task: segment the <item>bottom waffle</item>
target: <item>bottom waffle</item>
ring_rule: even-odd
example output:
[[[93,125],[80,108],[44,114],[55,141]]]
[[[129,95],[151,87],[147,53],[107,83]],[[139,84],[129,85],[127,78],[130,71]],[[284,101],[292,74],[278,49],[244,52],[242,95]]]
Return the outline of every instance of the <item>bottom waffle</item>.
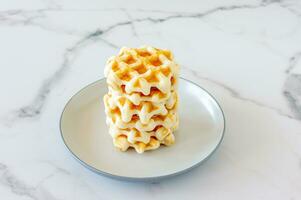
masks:
[[[166,128],[162,126],[158,126],[152,131],[147,131],[141,132],[134,128],[132,129],[121,129],[117,128],[114,126],[110,126],[110,130],[109,128],[110,133],[113,138],[113,142],[115,147],[122,151],[126,151],[129,147],[133,147],[138,153],[142,153],[147,150],[151,150],[159,148],[160,144],[163,144],[167,146],[171,145],[175,142],[175,138],[171,130]]]

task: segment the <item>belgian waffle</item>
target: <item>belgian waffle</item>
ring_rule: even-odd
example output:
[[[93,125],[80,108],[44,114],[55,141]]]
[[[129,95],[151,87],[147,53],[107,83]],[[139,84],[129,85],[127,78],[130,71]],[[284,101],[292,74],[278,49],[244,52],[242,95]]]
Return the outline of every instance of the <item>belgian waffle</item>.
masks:
[[[140,104],[136,105],[131,102],[130,100],[125,97],[121,96],[113,96],[115,95],[108,94],[104,96],[104,100],[106,107],[106,112],[107,116],[118,115],[120,115],[115,117],[121,118],[122,121],[127,123],[131,121],[134,115],[138,116],[142,124],[147,124],[151,118],[155,115],[163,115],[161,116],[167,115],[168,111],[168,110],[172,109],[176,107],[177,101],[177,93],[173,93],[167,101],[162,103],[155,103],[147,101],[140,102]]]
[[[154,131],[146,132],[142,133],[135,129],[124,129],[122,130],[114,127],[110,127],[110,133],[113,138],[113,142],[115,147],[116,147],[122,151],[126,151],[129,147],[134,147],[135,149],[138,153],[142,153],[146,150],[151,150],[159,148],[160,144],[163,144],[167,146],[174,144],[175,138],[173,134],[170,130],[163,127],[158,127]]]
[[[178,66],[173,60],[173,56],[170,51],[166,50],[161,50],[151,47],[142,47],[137,49],[129,48],[122,48],[118,56],[114,56],[109,59],[106,66],[105,71],[105,75],[107,78],[107,82],[114,90],[121,89],[123,86],[125,91],[128,95],[134,92],[140,92],[144,95],[149,95],[151,91],[151,88],[156,88],[160,91],[165,94],[171,91],[172,86],[176,84],[178,77]]]
[[[157,126],[162,126],[173,131],[175,131],[178,127],[178,114],[175,112],[171,110],[166,116],[154,116],[150,119],[148,123],[146,124],[141,123],[141,122],[138,117],[133,118],[129,123],[123,122],[121,118],[117,115],[108,116],[106,122],[109,126],[113,125],[120,129],[131,129],[135,128],[139,131],[150,131],[154,130]]]

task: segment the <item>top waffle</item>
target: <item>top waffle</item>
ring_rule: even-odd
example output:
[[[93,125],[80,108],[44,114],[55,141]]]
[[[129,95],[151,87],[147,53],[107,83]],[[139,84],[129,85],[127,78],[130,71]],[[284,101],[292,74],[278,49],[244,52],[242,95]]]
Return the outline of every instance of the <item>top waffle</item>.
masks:
[[[161,50],[151,47],[142,47],[137,49],[129,48],[122,48],[118,56],[111,57],[108,61],[105,70],[105,75],[107,78],[108,85],[114,89],[112,90],[120,91],[124,90],[126,94],[139,93],[143,95],[149,95],[154,90],[161,92],[159,93],[167,94],[171,92],[176,84],[177,80],[178,69],[178,65],[173,61],[173,57],[170,51],[166,50]]]

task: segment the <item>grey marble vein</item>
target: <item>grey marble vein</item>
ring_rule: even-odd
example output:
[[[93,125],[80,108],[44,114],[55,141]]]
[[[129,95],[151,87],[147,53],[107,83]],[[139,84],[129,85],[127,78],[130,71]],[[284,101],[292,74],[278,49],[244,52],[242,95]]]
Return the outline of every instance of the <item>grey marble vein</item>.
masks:
[[[125,9],[122,9],[122,10],[126,15],[128,18],[130,22],[131,20],[131,22],[130,26],[133,34],[133,36],[138,37],[137,31],[136,30],[135,25],[133,21],[133,19],[129,12]]]
[[[301,120],[301,74],[292,73],[292,71],[297,65],[301,60],[301,51],[299,51],[289,58],[288,66],[285,72],[287,75],[287,77],[285,81],[283,90],[283,94],[288,103],[288,104],[291,109],[292,113],[294,113],[295,117]]]
[[[162,12],[168,14],[172,14],[165,17],[157,18],[148,17],[142,18],[132,18],[129,14],[130,9],[118,8],[120,9],[98,9],[94,11],[118,10],[125,12],[129,18],[129,20],[118,22],[102,30],[98,29],[94,31],[97,33],[102,32],[107,33],[116,28],[121,26],[130,25],[132,26],[134,22],[143,22],[148,21],[154,23],[160,23],[174,19],[181,18],[201,18],[215,13],[221,11],[230,11],[240,9],[254,9],[267,6],[273,3],[277,3],[279,1],[264,1],[256,5],[240,5],[222,6],[207,10],[203,12],[189,13],[172,12],[168,11],[152,10],[144,10],[138,9],[135,11],[146,12]],[[47,30],[57,31],[57,30],[46,25],[39,23],[33,21],[38,18],[45,17],[45,12],[54,11],[81,11],[86,9],[60,9],[50,8],[48,9],[43,9],[28,11],[17,10],[1,11],[0,14],[0,21],[8,23],[12,24],[21,24],[25,25],[28,24],[35,25]],[[16,16],[20,15],[21,19],[8,18],[16,15]],[[72,32],[67,32],[67,34],[72,34]],[[102,34],[98,34],[99,37]]]
[[[46,10],[36,10],[32,12],[25,11],[21,10],[9,10],[7,11],[1,11],[0,14],[0,24],[13,25],[23,25],[32,24],[34,20],[45,17],[44,12]]]
[[[55,197],[48,191],[42,186],[43,183],[58,173],[62,173],[66,174],[63,169],[63,171],[56,167],[55,166],[55,171],[47,176],[41,179],[37,185],[33,187],[26,184],[22,181],[14,174],[10,171],[9,167],[4,164],[0,163],[0,183],[4,186],[9,188],[13,194],[17,195],[18,196],[25,196],[31,199],[36,200],[59,200],[59,199]],[[70,174],[68,173],[67,173],[68,176]]]
[[[19,118],[33,117],[38,116],[41,112],[45,104],[46,99],[48,96],[52,88],[53,84],[63,77],[63,76],[66,72],[67,69],[70,65],[74,59],[74,55],[78,47],[77,45],[76,45],[71,48],[66,50],[65,54],[63,56],[63,62],[60,67],[54,74],[44,81],[38,92],[38,94],[30,104],[22,107],[16,111],[16,117]]]
[[[9,187],[11,191],[15,194],[19,196],[26,196],[32,199],[36,200],[38,199],[34,194],[35,188],[27,185],[21,181],[11,173],[6,165],[0,163],[0,169],[1,177],[0,182],[5,186]]]
[[[125,10],[131,11],[144,12],[155,13],[170,14],[179,14],[179,12],[177,11],[172,11],[160,10],[144,9],[138,8],[140,9],[127,9]]]
[[[95,38],[103,36],[103,35],[108,33],[114,29],[122,26],[131,25],[135,22],[146,22],[146,21],[154,23],[160,23],[174,19],[181,18],[201,18],[219,11],[229,11],[239,9],[253,9],[265,6],[275,2],[266,3],[264,2],[257,5],[241,5],[223,6],[212,9],[204,12],[198,13],[184,14],[180,14],[178,13],[174,15],[170,15],[166,17],[158,18],[147,17],[143,18],[132,18],[129,20],[122,21],[111,25],[106,28],[102,29],[97,29],[93,32],[88,35],[89,38]],[[128,11],[125,9],[119,9],[124,11]]]
[[[287,78],[285,82],[284,87],[283,94],[288,102],[289,105],[292,111],[296,117],[300,120],[301,120],[301,74],[290,74]]]
[[[300,60],[301,56],[301,51],[299,52],[298,52],[291,57],[289,59],[289,64],[286,70],[285,69],[285,73],[289,74],[296,66]]]
[[[56,9],[40,9],[38,10],[16,10],[0,11],[0,25],[17,26],[30,26],[37,27],[43,30],[48,31],[54,32],[60,34],[83,36],[83,34],[77,33],[73,31],[69,30],[65,30],[59,29],[48,24],[49,23],[44,23],[43,19],[47,19],[47,12],[55,11],[59,11]]]
[[[240,5],[222,6],[207,10],[208,11],[193,13],[178,13],[178,12],[172,15],[169,15],[165,17],[157,18],[148,17],[142,18],[131,18],[131,20],[127,20],[115,23],[116,24],[111,25],[104,29],[98,29],[94,32],[97,33],[102,33],[97,35],[100,36],[110,32],[112,30],[118,27],[129,25],[131,25],[135,22],[146,22],[146,21],[154,23],[160,23],[175,19],[182,18],[202,18],[220,11],[229,11],[241,9],[255,9],[257,8],[269,6],[271,4],[279,2],[277,1],[272,1],[266,2],[264,1],[256,5]],[[127,9],[121,9],[119,10],[126,11],[127,13]],[[139,10],[142,11],[148,11],[146,10]],[[165,11],[163,12],[167,12],[169,11]],[[161,11],[156,11],[159,12]]]
[[[56,172],[60,172],[59,173],[67,175],[71,175],[71,173],[65,169],[59,166],[53,162],[52,162],[49,160],[37,160],[41,163],[43,163],[50,166],[54,168]]]
[[[113,48],[118,48],[118,45],[112,43],[102,37],[103,38],[99,38],[103,35],[118,27],[129,25],[131,26],[134,36],[137,36],[137,32],[134,25],[135,22],[143,22],[147,21],[153,23],[160,23],[168,21],[173,19],[186,18],[202,18],[215,13],[222,11],[229,11],[241,9],[254,9],[268,6],[275,3],[286,9],[291,8],[288,6],[282,6],[285,5],[282,0],[273,0],[265,1],[265,0],[258,4],[222,6],[207,10],[207,11],[192,13],[188,13],[174,12],[158,10],[149,10],[137,9],[134,11],[147,12],[158,12],[168,14],[172,14],[165,17],[157,18],[148,17],[142,18],[133,18],[129,15],[129,11],[134,10],[132,9],[117,8],[103,9],[93,9],[92,11],[97,11],[119,10],[126,13],[128,20],[123,21],[113,24],[102,30],[101,29],[97,29],[89,35],[90,39],[96,39],[100,40],[108,45]],[[59,6],[49,7],[49,8],[30,11],[15,10],[0,12],[0,23],[7,23],[11,25],[30,25],[39,27],[42,29],[59,33],[74,35],[80,36],[86,38],[85,34],[78,34],[73,31],[63,30],[59,30],[55,27],[51,27],[46,24],[36,22],[35,20],[39,18],[45,18],[45,12],[56,11],[91,11],[90,9],[63,9]],[[13,16],[21,16],[21,19],[9,18]]]
[[[298,3],[298,0],[294,2],[285,0],[278,0],[277,3],[279,3],[280,7],[281,7],[287,10],[294,15],[298,17],[300,17],[301,15],[301,10],[298,10],[296,6],[296,3]]]
[[[201,18],[215,13],[221,11],[230,11],[240,9],[254,9],[267,6],[273,3],[277,3],[280,1],[264,1],[256,5],[240,5],[222,6],[207,10],[208,11],[193,13],[184,13],[174,12],[155,10],[142,10],[137,9],[136,11],[145,12],[163,12],[168,14],[172,13],[174,15],[169,15],[165,17],[157,18],[148,17],[142,18],[132,18],[129,14],[128,10],[123,8],[117,9],[118,10],[125,12],[129,18],[129,20],[121,21],[109,26],[103,30],[98,29],[91,33],[90,37],[100,36],[103,34],[107,33],[116,28],[122,26],[129,25],[133,26],[133,22],[143,22],[148,21],[154,23],[160,23],[174,19],[181,18]],[[4,23],[4,22],[12,25],[17,24],[21,24],[25,25],[28,24],[38,26],[43,29],[53,31],[57,31],[56,29],[40,23],[37,23],[34,21],[35,19],[45,17],[45,12],[54,11],[65,11],[63,9],[48,8],[50,9],[42,9],[30,11],[15,10],[3,11],[0,12],[0,22]],[[99,11],[116,10],[116,9],[98,9]],[[11,18],[14,16],[21,16],[21,19]],[[65,9],[71,11],[80,11],[77,9],[71,10]],[[65,32],[63,33],[72,34],[72,32]]]
[[[226,6],[222,6],[207,10],[208,11],[193,13],[185,13],[187,14],[181,13],[177,13],[173,15],[167,16],[168,17],[154,19],[154,18],[136,19],[137,21],[141,21],[147,20],[155,23],[159,23],[167,21],[172,19],[183,18],[200,18],[216,13],[220,11],[231,11],[241,9],[254,9],[262,7],[265,7],[273,3],[277,3],[273,1],[269,2],[267,2],[264,1],[256,5],[236,5]]]
[[[81,49],[86,46],[98,36],[102,34],[101,30],[93,33],[86,36],[80,40],[71,47],[66,50],[63,56],[63,61],[61,65],[49,78],[44,81],[39,90],[38,93],[30,104],[22,107],[17,110],[9,117],[9,121],[12,122],[16,121],[18,119],[25,118],[29,118],[36,117],[40,115],[45,105],[47,97],[48,97],[54,85],[58,83],[64,76],[72,64],[76,57],[76,56]],[[102,38],[97,39],[102,41],[109,46],[113,48],[117,48],[118,47]]]
[[[232,88],[220,82],[201,75],[200,74],[198,71],[186,68],[188,67],[182,67],[182,69],[187,70],[191,74],[197,78],[200,79],[205,80],[214,84],[224,89],[229,92],[232,97],[240,100],[254,104],[258,106],[263,107],[267,109],[272,110],[278,114],[282,116],[286,117],[290,119],[301,120],[301,119],[297,117],[287,113],[276,107],[259,102],[255,100],[244,97],[238,92]]]

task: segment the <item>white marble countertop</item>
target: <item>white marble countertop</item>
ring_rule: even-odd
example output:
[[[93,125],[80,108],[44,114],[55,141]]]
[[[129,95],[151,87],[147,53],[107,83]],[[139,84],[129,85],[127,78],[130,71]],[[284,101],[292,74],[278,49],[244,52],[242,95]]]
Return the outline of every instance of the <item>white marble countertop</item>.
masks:
[[[301,2],[297,0],[263,1],[250,0],[244,1],[235,0],[219,1],[138,1],[106,1],[36,0],[25,1],[9,0],[0,2],[0,74],[0,90],[5,92],[1,94],[0,115],[0,200],[56,200],[83,199],[87,200],[112,199],[271,199],[292,200],[301,199]],[[64,147],[59,131],[59,120],[62,109],[67,101],[74,93],[87,84],[103,77],[104,63],[109,56],[116,54],[121,46],[138,46],[147,44],[172,50],[181,67],[181,75],[200,84],[216,97],[225,111],[227,125],[225,138],[218,151],[201,166],[186,174],[162,182],[146,183],[133,183],[119,181],[96,175],[79,164]]]

